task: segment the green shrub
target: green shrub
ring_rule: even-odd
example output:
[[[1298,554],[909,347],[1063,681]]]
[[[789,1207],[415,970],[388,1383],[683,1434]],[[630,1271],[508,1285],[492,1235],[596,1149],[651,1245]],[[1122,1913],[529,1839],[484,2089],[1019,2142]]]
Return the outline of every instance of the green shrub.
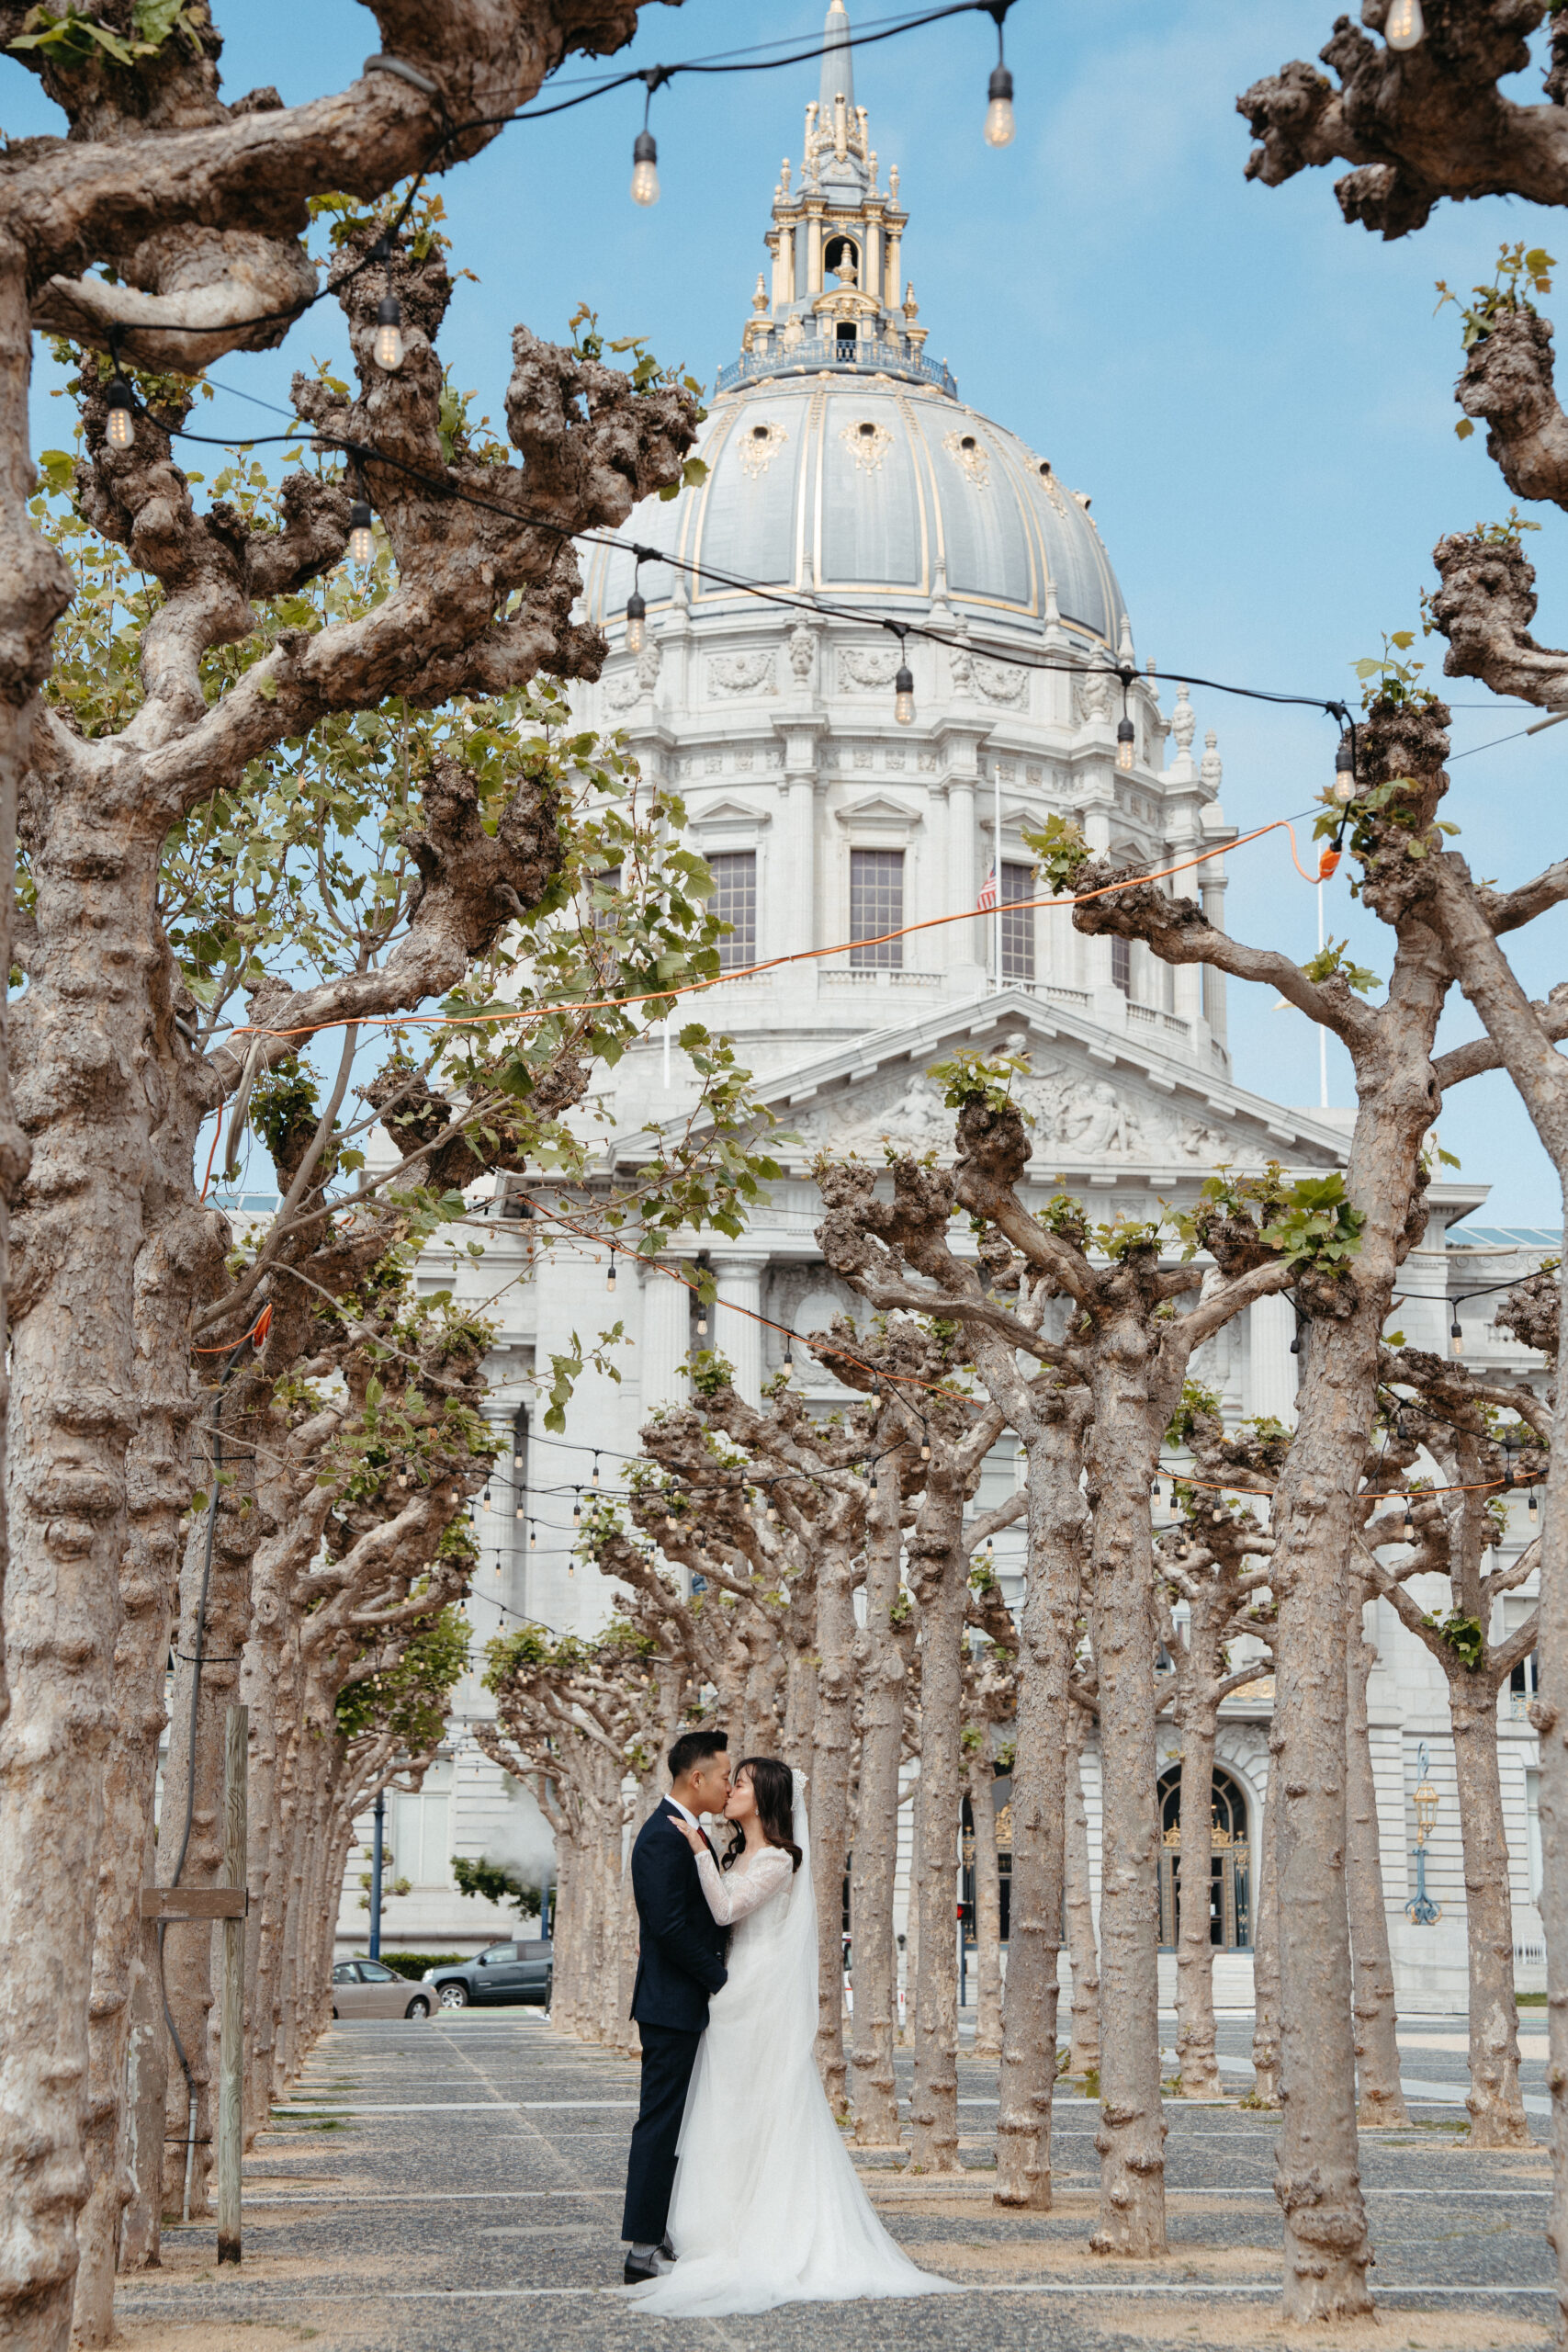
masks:
[[[404,1978],[418,1981],[428,1968],[460,1964],[474,1956],[468,1952],[433,1952],[390,1951],[383,1950],[378,1956],[382,1963]]]

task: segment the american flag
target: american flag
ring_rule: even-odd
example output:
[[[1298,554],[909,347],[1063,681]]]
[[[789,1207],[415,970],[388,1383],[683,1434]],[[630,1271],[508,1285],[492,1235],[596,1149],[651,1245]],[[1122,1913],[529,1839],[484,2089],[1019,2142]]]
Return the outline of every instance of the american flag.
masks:
[[[996,908],[998,901],[998,881],[996,866],[994,863],[981,889],[977,903],[979,910],[988,911]]]

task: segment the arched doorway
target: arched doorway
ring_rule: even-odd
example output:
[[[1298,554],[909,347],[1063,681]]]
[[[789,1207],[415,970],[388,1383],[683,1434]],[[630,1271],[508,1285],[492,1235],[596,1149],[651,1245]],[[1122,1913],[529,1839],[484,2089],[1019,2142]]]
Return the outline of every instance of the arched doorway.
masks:
[[[1238,1781],[1218,1766],[1213,1773],[1213,1852],[1208,1903],[1211,1944],[1223,1949],[1247,1949],[1251,1945],[1250,1855],[1246,1796]],[[1177,1763],[1160,1776],[1157,1785],[1161,1835],[1159,1867],[1160,1946],[1173,1949],[1178,1939],[1184,1893],[1181,1873],[1181,1767]]]

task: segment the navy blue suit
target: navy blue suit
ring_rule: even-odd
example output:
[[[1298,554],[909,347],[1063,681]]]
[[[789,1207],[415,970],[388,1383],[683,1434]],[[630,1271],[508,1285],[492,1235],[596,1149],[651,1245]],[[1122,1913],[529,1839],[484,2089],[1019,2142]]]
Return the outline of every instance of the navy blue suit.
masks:
[[[728,1931],[714,1920],[702,1890],[694,1856],[684,1839],[676,1808],[665,1800],[646,1821],[634,1845],[630,1867],[641,1939],[630,2016],[638,2023],[642,2050],[640,2108],[630,2145],[622,2237],[635,2244],[658,2245],[664,2237],[676,2164],[676,2145],[698,2043],[706,2024],[709,1996],[728,1981],[723,1958]]]

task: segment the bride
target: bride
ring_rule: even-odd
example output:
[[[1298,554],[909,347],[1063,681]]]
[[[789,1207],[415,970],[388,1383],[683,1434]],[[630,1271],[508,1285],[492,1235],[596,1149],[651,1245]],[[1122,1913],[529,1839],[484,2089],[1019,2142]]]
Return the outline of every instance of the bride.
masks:
[[[682,2318],[761,2312],[789,2301],[901,2297],[957,2290],[916,2267],[879,2224],[833,2121],[813,2061],[818,2009],[817,1931],[803,1777],[772,1758],[752,1758],[739,1763],[724,1813],[742,1833],[720,1870],[699,1829],[681,1820],[713,1917],[733,1928],[725,1986],[712,1999],[684,2109],[668,2233],[677,2261],[659,2277],[622,2291],[644,2312]]]

